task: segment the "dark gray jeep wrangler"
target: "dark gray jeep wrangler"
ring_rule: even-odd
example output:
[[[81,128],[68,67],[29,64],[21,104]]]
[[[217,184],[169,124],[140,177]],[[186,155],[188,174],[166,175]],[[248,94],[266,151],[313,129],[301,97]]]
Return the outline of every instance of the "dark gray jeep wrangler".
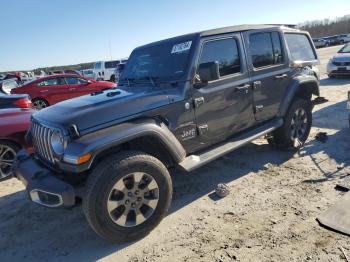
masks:
[[[50,207],[71,207],[82,201],[83,210],[90,225],[99,235],[111,241],[130,241],[145,236],[159,223],[166,214],[172,199],[172,181],[168,171],[170,167],[191,171],[265,134],[269,142],[282,147],[299,149],[308,137],[312,121],[312,95],[319,95],[318,82],[310,68],[319,62],[309,33],[284,27],[264,25],[252,25],[223,28],[185,35],[149,44],[135,49],[130,56],[119,82],[118,88],[96,93],[65,101],[37,113],[33,116],[28,138],[33,143],[34,153],[29,155],[24,152],[19,153],[13,167],[13,174],[26,185],[31,200],[39,204]]]

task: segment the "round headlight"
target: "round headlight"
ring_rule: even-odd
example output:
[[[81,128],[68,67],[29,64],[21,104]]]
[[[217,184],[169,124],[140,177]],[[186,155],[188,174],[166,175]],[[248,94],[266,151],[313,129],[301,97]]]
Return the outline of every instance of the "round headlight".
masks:
[[[56,131],[54,131],[51,137],[51,146],[55,154],[60,155],[64,154],[65,144],[64,138],[60,132]]]

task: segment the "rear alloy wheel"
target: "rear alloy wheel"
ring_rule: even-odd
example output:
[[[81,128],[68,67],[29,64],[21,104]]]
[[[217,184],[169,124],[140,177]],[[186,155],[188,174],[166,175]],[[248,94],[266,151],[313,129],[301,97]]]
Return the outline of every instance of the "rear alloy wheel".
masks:
[[[298,108],[294,113],[294,114],[291,121],[291,127],[290,125],[291,131],[291,138],[293,141],[297,139],[300,141],[302,141],[305,136],[308,126],[307,127],[308,122],[307,115],[304,109],[302,108]]]
[[[112,242],[119,242],[132,241],[146,236],[151,230],[157,226],[166,214],[171,202],[172,192],[172,182],[168,171],[162,162],[152,156],[141,152],[131,151],[126,151],[107,158],[99,163],[92,171],[87,180],[85,195],[83,198],[83,209],[86,217],[90,225],[98,235]]]
[[[19,148],[18,146],[10,142],[5,142],[7,141],[1,142],[0,140],[0,180],[2,180],[6,178],[8,178],[12,175],[11,168],[12,164],[14,161],[16,156],[16,152],[20,149]]]
[[[33,103],[33,107],[38,110],[40,110],[49,106],[48,102],[45,100],[41,99],[37,98],[39,99],[35,99],[31,102]]]
[[[279,128],[272,133],[268,138],[268,142],[279,147],[290,149],[298,149],[302,147],[306,141],[309,135],[312,123],[311,103],[304,99],[299,98],[294,100],[290,106],[284,118],[284,124]]]

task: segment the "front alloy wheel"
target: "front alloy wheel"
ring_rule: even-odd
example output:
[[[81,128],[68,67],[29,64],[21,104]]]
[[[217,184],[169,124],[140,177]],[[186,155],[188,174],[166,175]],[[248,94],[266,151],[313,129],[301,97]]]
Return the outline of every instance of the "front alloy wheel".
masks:
[[[113,187],[108,198],[107,207],[110,218],[118,225],[124,227],[130,227],[139,225],[148,219],[154,212],[157,206],[159,198],[159,188],[157,183],[153,177],[145,173],[137,172],[122,177]]]
[[[112,242],[122,242],[135,240],[146,236],[151,230],[157,226],[166,214],[171,202],[172,194],[172,182],[168,171],[164,164],[156,158],[143,152],[131,151],[124,151],[105,159],[95,166],[88,178],[86,185],[86,191],[83,201],[83,209],[86,217],[90,225],[97,234],[106,239]]]

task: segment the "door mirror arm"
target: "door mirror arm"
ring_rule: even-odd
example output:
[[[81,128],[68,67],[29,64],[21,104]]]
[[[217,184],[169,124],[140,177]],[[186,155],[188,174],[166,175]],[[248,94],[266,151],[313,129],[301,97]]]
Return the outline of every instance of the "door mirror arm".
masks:
[[[199,74],[195,74],[193,81],[193,86],[197,89],[199,89],[203,87],[208,85],[208,81],[202,81]]]

